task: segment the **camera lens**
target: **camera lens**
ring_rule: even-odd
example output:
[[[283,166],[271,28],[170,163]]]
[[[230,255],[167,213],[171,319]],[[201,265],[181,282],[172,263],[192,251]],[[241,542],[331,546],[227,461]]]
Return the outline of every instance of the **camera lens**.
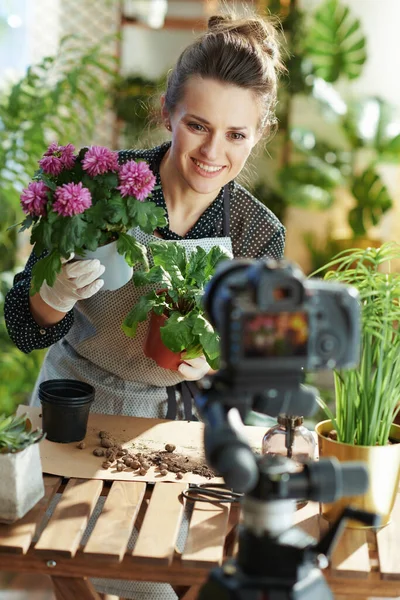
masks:
[[[336,355],[338,351],[339,347],[339,342],[336,337],[329,333],[324,333],[319,336],[318,341],[317,347],[320,355],[327,356]]]

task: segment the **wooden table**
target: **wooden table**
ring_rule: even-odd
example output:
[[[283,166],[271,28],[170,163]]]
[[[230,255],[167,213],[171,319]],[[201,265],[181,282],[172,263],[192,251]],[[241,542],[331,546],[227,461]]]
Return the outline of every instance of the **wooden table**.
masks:
[[[235,551],[236,544],[236,528],[240,510],[235,506],[196,502],[194,506],[187,540],[182,554],[175,547],[184,508],[181,493],[187,484],[160,482],[153,485],[135,481],[104,482],[100,480],[64,479],[54,476],[45,476],[46,496],[22,519],[13,525],[0,525],[0,568],[6,571],[44,573],[51,577],[58,600],[98,600],[99,596],[87,577],[103,577],[171,583],[181,599],[196,599],[199,587],[207,577],[209,570]],[[391,524],[377,532],[361,530],[346,530],[333,557],[331,566],[325,573],[333,593],[351,598],[384,597],[400,596],[400,493]],[[316,538],[326,526],[325,521],[318,515],[318,505],[310,503],[296,513],[296,523]],[[100,494],[106,496],[104,507],[86,544],[82,546],[81,539]],[[44,528],[40,526],[49,503],[57,491],[63,493],[52,516]],[[139,530],[139,535],[133,551],[126,549],[134,523]],[[42,529],[36,542],[34,534]]]

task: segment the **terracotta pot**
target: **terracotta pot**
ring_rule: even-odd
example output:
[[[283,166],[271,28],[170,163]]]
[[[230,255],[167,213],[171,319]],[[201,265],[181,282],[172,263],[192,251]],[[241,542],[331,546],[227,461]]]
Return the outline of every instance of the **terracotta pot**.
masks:
[[[174,353],[164,345],[161,338],[160,329],[168,318],[164,315],[157,315],[152,311],[148,327],[147,335],[144,346],[144,354],[155,361],[160,367],[171,370],[177,371],[179,365],[182,362],[181,353]]]
[[[398,490],[400,474],[400,426],[392,425],[390,433],[390,438],[399,442],[382,446],[360,446],[343,443],[332,440],[326,436],[333,429],[331,421],[327,420],[317,424],[315,428],[317,434],[320,457],[336,457],[340,462],[353,461],[363,461],[367,466],[369,478],[369,489],[365,494],[357,496],[340,499],[333,503],[321,504],[321,513],[329,521],[335,521],[346,505],[351,506],[358,509],[379,514],[382,520],[380,525],[384,526],[390,522],[391,514]],[[367,527],[357,521],[348,520],[347,527],[363,529]]]

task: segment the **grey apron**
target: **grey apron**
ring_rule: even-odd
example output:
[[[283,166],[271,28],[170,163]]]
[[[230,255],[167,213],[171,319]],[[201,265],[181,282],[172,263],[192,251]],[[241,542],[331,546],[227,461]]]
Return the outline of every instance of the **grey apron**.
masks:
[[[185,381],[179,372],[163,369],[143,354],[143,345],[147,332],[148,322],[140,323],[134,340],[124,334],[121,325],[126,315],[145,293],[158,288],[157,284],[136,288],[131,281],[117,291],[100,291],[89,299],[77,302],[75,306],[74,325],[65,337],[50,348],[44,361],[32,398],[32,404],[39,405],[37,389],[40,382],[49,379],[60,378],[77,379],[92,384],[96,391],[95,400],[91,408],[93,412],[155,418],[191,418],[192,394],[192,383]],[[189,255],[198,245],[208,252],[214,245],[222,245],[232,253],[232,246],[229,234],[229,188],[224,186],[224,220],[222,237],[178,240]],[[147,247],[150,242],[161,238],[144,233],[138,227],[133,233],[138,240]],[[181,401],[176,403],[176,390]],[[162,240],[168,243],[176,243],[171,240]]]

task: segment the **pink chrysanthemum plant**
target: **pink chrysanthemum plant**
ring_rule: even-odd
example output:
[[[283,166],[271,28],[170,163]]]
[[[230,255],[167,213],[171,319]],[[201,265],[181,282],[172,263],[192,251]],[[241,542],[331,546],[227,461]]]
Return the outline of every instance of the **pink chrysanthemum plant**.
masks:
[[[116,241],[118,251],[131,267],[139,262],[147,271],[148,267],[146,248],[133,237],[131,230],[139,226],[145,233],[153,233],[156,228],[164,226],[166,222],[164,210],[149,201],[156,179],[146,162],[131,160],[120,166],[117,153],[105,147],[95,146],[82,148],[77,155],[72,144],[63,146],[52,143],[39,161],[40,169],[35,173],[33,180],[21,194],[21,207],[26,216],[22,222],[20,231],[31,228],[31,243],[37,256],[42,258],[33,266],[31,294],[38,292],[44,281],[52,286],[62,266],[61,259],[66,259],[73,253],[84,257],[85,250],[94,251],[100,246]]]

